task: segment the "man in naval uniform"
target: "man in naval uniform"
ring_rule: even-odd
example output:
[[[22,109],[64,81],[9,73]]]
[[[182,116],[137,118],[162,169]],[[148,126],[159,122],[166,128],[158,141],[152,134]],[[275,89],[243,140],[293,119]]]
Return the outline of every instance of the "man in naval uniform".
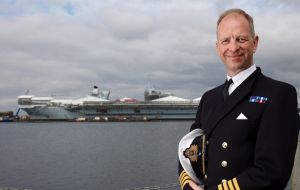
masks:
[[[191,127],[191,131],[201,128],[206,136],[207,142],[206,172],[203,178],[204,186],[199,186],[185,171],[179,163],[179,180],[182,189],[209,190],[282,190],[286,187],[292,171],[299,130],[299,117],[297,109],[297,97],[296,90],[292,85],[272,79],[262,74],[261,69],[253,63],[253,55],[257,50],[259,38],[255,34],[253,20],[247,13],[239,9],[231,9],[222,13],[217,23],[217,34],[216,51],[227,69],[227,80],[224,84],[206,92],[203,96],[199,105],[195,121]]]

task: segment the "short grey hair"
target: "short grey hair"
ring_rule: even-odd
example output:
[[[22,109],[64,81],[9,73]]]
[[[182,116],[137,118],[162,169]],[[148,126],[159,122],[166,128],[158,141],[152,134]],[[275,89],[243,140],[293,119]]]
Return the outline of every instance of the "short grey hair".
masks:
[[[252,37],[255,37],[255,33],[254,24],[253,18],[243,10],[242,9],[234,8],[235,9],[231,9],[227,10],[220,15],[218,20],[217,23],[217,31],[218,33],[218,28],[221,21],[227,16],[234,13],[237,14],[239,14],[245,17],[249,24],[250,28],[250,33]]]

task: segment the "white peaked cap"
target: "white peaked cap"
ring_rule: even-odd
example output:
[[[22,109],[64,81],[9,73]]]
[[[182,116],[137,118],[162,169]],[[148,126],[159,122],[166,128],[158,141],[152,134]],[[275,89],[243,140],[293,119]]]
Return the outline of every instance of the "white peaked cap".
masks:
[[[179,160],[182,166],[185,171],[195,182],[199,184],[203,184],[197,176],[193,169],[189,159],[184,156],[184,151],[191,146],[192,143],[195,138],[203,135],[203,130],[199,129],[194,129],[194,130],[185,135],[179,142],[178,151]]]

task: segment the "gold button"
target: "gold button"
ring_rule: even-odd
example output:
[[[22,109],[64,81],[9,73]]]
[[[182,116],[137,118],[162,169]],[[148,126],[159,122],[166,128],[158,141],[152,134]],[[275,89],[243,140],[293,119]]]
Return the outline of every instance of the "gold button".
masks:
[[[223,178],[222,183],[227,183],[227,181],[228,180],[224,179]]]
[[[222,161],[221,164],[222,167],[227,167],[228,164],[227,161]]]
[[[206,180],[208,176],[205,174],[204,177]]]
[[[223,141],[222,146],[225,150],[228,146],[228,143],[227,142],[224,142]]]

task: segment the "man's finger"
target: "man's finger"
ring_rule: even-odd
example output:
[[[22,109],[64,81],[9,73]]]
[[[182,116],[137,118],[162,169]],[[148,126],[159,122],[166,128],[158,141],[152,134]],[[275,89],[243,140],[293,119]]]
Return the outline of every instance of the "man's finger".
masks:
[[[204,190],[202,188],[198,186],[195,182],[191,181],[189,183],[190,187],[194,190]]]

